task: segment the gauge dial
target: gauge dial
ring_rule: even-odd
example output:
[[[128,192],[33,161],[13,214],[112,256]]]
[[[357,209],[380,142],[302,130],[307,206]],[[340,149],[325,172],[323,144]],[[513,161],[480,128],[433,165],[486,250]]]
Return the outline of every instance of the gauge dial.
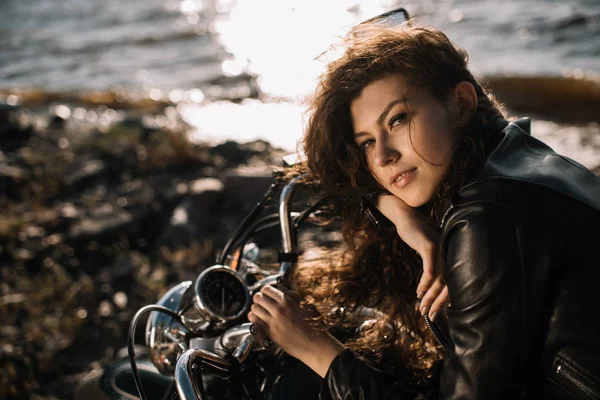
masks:
[[[242,280],[236,272],[226,267],[217,265],[205,270],[197,279],[195,285],[195,303],[198,310],[212,318],[220,320],[224,322],[234,319],[240,316],[247,310],[250,301],[248,290]]]

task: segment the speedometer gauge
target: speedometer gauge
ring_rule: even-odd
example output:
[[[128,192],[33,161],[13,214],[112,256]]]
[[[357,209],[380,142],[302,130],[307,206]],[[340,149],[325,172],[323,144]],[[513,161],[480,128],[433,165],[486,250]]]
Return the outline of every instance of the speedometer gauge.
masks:
[[[197,279],[194,286],[195,292],[194,301],[195,307],[201,314],[209,319],[223,322],[227,322],[240,317],[247,311],[250,304],[250,298],[248,290],[245,284],[235,271],[229,268],[220,265],[216,265],[205,270]]]

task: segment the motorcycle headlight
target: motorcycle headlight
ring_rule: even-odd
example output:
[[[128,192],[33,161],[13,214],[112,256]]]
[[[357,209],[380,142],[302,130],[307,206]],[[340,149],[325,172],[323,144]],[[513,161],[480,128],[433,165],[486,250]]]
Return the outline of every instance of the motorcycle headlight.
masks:
[[[167,314],[154,311],[149,316],[146,327],[146,344],[149,348],[150,357],[153,363],[160,372],[165,375],[173,375],[178,358],[187,347],[186,338],[190,332],[189,328]],[[184,309],[189,301],[185,301],[190,295],[186,295],[192,284],[191,280],[179,284],[172,288],[156,303],[179,313]]]

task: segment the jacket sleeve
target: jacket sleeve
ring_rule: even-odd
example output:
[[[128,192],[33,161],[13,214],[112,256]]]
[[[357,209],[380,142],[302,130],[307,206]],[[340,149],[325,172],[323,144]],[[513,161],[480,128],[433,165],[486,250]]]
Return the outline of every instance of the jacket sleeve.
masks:
[[[319,396],[319,400],[335,400],[339,399],[348,400],[358,399],[363,400],[426,400],[424,389],[406,383],[393,376],[374,369],[362,361],[349,349],[345,349],[334,359],[327,373]]]
[[[448,311],[448,321],[450,338],[441,375],[440,399],[518,399],[522,391],[523,359],[527,337],[524,310],[525,295],[523,290],[525,279],[522,258],[522,229],[514,213],[502,206],[491,203],[478,203],[459,208],[449,219],[442,236],[442,249],[444,257],[444,272],[449,292],[451,307]]]

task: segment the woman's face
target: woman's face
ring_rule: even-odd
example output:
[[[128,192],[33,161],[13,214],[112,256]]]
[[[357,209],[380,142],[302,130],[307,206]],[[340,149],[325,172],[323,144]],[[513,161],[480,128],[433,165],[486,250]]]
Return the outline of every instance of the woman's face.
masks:
[[[452,149],[456,135],[451,128],[449,113],[439,101],[427,90],[417,87],[407,91],[407,79],[401,75],[392,75],[373,82],[367,85],[358,97],[351,102],[350,106],[355,142],[364,153],[371,173],[386,189],[412,207],[418,207],[428,202],[434,195],[438,186],[449,169]]]

